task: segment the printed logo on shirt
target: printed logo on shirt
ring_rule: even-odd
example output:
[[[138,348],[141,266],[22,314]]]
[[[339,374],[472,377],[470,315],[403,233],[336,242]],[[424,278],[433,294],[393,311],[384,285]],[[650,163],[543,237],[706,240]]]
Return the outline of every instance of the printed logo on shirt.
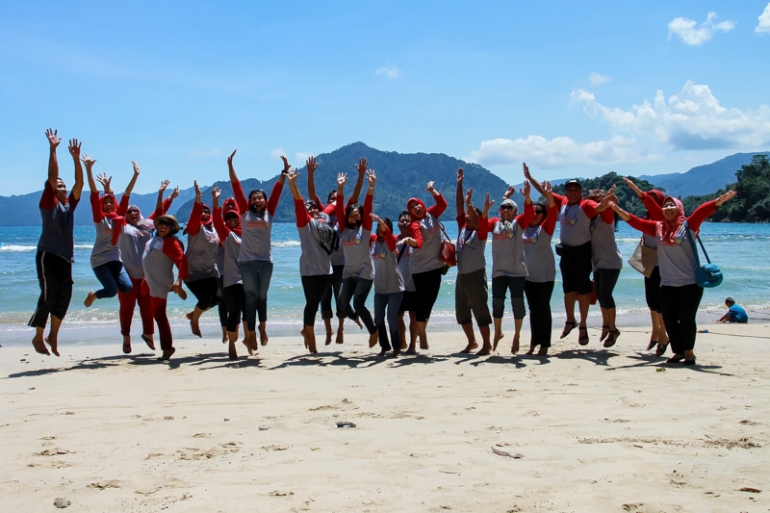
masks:
[[[247,220],[246,224],[247,228],[254,229],[270,229],[270,222],[263,220]]]

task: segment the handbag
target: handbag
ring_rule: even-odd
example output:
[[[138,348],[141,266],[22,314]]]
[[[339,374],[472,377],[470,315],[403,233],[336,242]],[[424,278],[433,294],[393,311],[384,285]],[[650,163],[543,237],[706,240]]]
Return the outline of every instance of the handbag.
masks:
[[[440,223],[442,234],[442,242],[440,254],[440,260],[447,266],[457,266],[455,243],[451,241],[446,232],[443,223]]]
[[[707,253],[699,237],[697,237],[702,250],[707,261],[706,264],[701,265],[698,253],[697,247],[694,242],[686,221],[684,225],[687,236],[692,248],[696,261],[696,284],[703,288],[712,288],[717,286],[723,282],[723,275],[720,268],[715,264],[711,263]]]
[[[643,239],[639,241],[639,242],[631,256],[627,261],[630,266],[634,269],[640,273],[645,274],[645,267],[642,261],[642,257]]]

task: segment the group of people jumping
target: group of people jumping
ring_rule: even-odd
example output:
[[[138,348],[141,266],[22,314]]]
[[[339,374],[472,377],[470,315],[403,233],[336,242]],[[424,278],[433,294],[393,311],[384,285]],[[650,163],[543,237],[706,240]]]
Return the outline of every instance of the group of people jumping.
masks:
[[[192,333],[200,337],[199,319],[206,310],[218,308],[223,342],[229,344],[229,357],[236,360],[240,325],[244,330],[242,342],[250,355],[269,342],[267,297],[273,269],[271,235],[276,209],[287,180],[292,195],[301,250],[298,266],[305,298],[302,333],[305,348],[314,355],[318,351],[314,325],[319,309],[325,328],[325,345],[334,339],[332,297],[336,303],[336,343],[343,343],[345,318],[368,330],[370,348],[380,343],[380,355],[417,354],[417,347],[428,349],[427,325],[451,256],[446,254],[444,229],[440,219],[449,205],[431,180],[426,188],[435,203],[429,207],[418,198],[410,198],[398,218],[398,234],[391,220],[372,212],[377,177],[364,157],[355,165],[358,175],[352,194],[345,200],[346,173],[337,174],[337,188],[328,194],[325,205],[315,192],[314,175],[319,165],[313,156],[306,160],[308,198],[304,199],[297,186],[298,173],[282,155],[283,169],[269,194],[260,188],[245,194],[233,165],[236,150],[227,159],[233,196],[220,203],[222,192],[216,185],[211,189],[211,205],[206,205],[196,181],[194,206],[184,229],[186,245],[180,239],[181,224],[168,212],[179,188],[163,198],[170,181],[161,182],[155,210],[145,219],[129,198],[141,171],[135,161],[133,176],[118,202],[106,174],[92,175],[96,160],[81,152],[81,142],[71,139],[68,148],[75,165],[75,184],[70,193],[59,175],[57,131],[48,129],[49,153],[48,176],[40,203],[43,227],[35,259],[41,294],[29,325],[37,330],[32,342],[37,353],[58,355],[58,332],[72,297],[73,219],[87,176],[96,235],[90,263],[102,289],[88,292],[84,305],[118,295],[124,353],[132,352],[130,329],[137,304],[142,322],[142,341],[155,351],[154,331],[157,324],[163,361],[170,358],[175,350],[166,310],[167,296],[174,292],[185,300],[189,289],[197,303],[187,315]],[[567,318],[560,338],[565,338],[577,327],[579,345],[589,345],[587,318],[593,293],[602,311],[603,347],[612,347],[618,339],[613,291],[623,264],[615,240],[615,214],[643,233],[645,253],[645,291],[653,325],[649,348],[663,356],[670,342],[674,355],[667,361],[694,364],[695,316],[703,291],[695,282],[696,256],[684,230],[696,237],[702,222],[736,193],[730,192],[702,205],[688,218],[680,201],[655,190],[645,192],[625,178],[649,211],[643,220],[619,208],[613,189],[591,190],[585,198],[579,179],[566,181],[564,196],[554,193],[550,183],[535,180],[524,163],[523,212],[512,198],[515,187],[507,187],[495,217],[488,217],[494,202],[487,192],[481,209],[473,205],[473,189],[464,190],[464,169],[457,170],[455,195],[458,235],[453,247],[456,261],[455,316],[468,340],[463,353],[491,354],[504,337],[502,325],[508,293],[515,323],[510,352],[519,352],[521,330],[528,304],[531,332],[528,354],[547,355],[551,342],[552,320],[550,303],[556,277],[553,237],[558,221],[561,240],[556,244]],[[490,312],[485,248],[491,235],[492,307]],[[374,287],[374,316],[365,304]],[[534,188],[545,200],[534,203],[530,191]],[[480,349],[473,326],[474,318],[480,334]],[[365,182],[367,186],[363,203],[358,200]],[[50,316],[49,335],[43,335]],[[408,311],[409,330],[403,318]]]

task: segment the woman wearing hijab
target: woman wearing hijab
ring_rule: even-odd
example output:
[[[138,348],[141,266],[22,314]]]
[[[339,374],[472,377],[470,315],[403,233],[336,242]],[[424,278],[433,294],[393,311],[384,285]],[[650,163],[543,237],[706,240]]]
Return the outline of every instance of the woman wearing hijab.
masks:
[[[291,193],[294,201],[297,228],[300,239],[301,253],[299,261],[299,268],[304,295],[306,301],[303,314],[303,327],[301,331],[305,346],[312,354],[317,354],[316,340],[314,329],[315,318],[323,297],[327,294],[331,294],[331,289],[330,281],[332,272],[330,255],[332,251],[331,242],[334,236],[334,230],[322,216],[317,204],[310,199],[306,204],[297,187],[296,180],[299,174],[295,169],[287,174]]]
[[[371,214],[372,219],[378,223],[376,234],[371,234],[371,253],[374,265],[375,274],[374,283],[375,295],[374,299],[375,319],[381,350],[379,356],[384,356],[392,349],[394,357],[398,357],[402,348],[402,340],[399,327],[399,310],[404,293],[404,281],[398,265],[396,248],[397,242],[392,230],[392,221],[388,218],[381,218],[375,214]],[[389,340],[386,324],[386,313],[390,336]]]
[[[75,173],[75,184],[68,196],[65,181],[60,178],[58,160],[56,150],[61,140],[58,136],[58,132],[49,128],[45,133],[49,143],[49,152],[48,175],[39,204],[42,226],[35,259],[40,291],[36,309],[27,324],[37,330],[31,342],[37,353],[50,355],[45,343],[49,345],[54,355],[59,356],[58,347],[58,333],[69,306],[72,294],[72,264],[74,260],[74,212],[80,200],[84,183],[80,155],[81,143],[76,139],[71,139],[68,148],[74,161]],[[49,317],[51,322],[48,338],[43,336]]]
[[[149,293],[153,318],[157,324],[162,352],[161,360],[168,360],[175,352],[170,325],[166,313],[168,292],[173,291],[181,295],[182,290],[182,281],[187,278],[187,262],[184,252],[183,245],[176,236],[180,228],[175,216],[169,215],[155,216],[154,223],[156,234],[146,245],[142,260],[145,277],[142,287],[146,287],[145,291]],[[173,270],[174,265],[179,270],[175,281]]]
[[[264,346],[269,342],[266,330],[267,308],[267,296],[273,269],[271,246],[271,233],[275,214],[286,177],[290,167],[285,156],[281,156],[284,166],[282,173],[274,185],[269,197],[264,190],[256,189],[250,191],[247,199],[233,166],[233,158],[237,149],[228,158],[229,173],[235,199],[241,216],[242,242],[239,258],[246,304],[244,316],[247,323],[249,344],[254,351],[258,348],[256,340],[257,317],[259,321],[260,344]]]
[[[440,289],[444,264],[440,258],[442,243],[441,225],[438,219],[447,207],[447,201],[434,187],[434,181],[429,181],[426,189],[433,197],[436,204],[426,209],[425,204],[418,198],[410,198],[407,202],[407,210],[411,216],[410,237],[403,240],[413,248],[410,260],[410,268],[415,286],[415,309],[416,327],[420,342],[420,347],[424,350],[429,348],[426,330],[426,326]],[[410,348],[406,353],[411,354],[417,353]]]
[[[126,293],[132,290],[133,285],[122,263],[119,248],[112,243],[114,230],[113,219],[119,215],[116,210],[117,202],[114,195],[109,188],[110,179],[101,174],[98,178],[105,188],[105,192],[101,197],[92,173],[92,167],[97,161],[88,155],[83,155],[82,160],[85,165],[89,186],[91,191],[90,198],[93,220],[96,232],[96,239],[93,246],[90,261],[93,271],[103,288],[96,291],[89,291],[84,303],[85,307],[90,307],[96,299],[109,298],[114,297],[119,291]]]
[[[210,207],[201,201],[202,194],[196,180],[194,181],[195,201],[188,222],[185,227],[188,239],[186,251],[186,256],[188,263],[188,277],[185,283],[190,291],[196,296],[197,303],[193,311],[189,312],[186,316],[190,322],[191,330],[194,335],[201,337],[199,322],[200,316],[206,311],[220,303],[221,297],[218,280],[219,276],[219,271],[216,265],[216,256],[219,245],[220,239],[214,227]]]
[[[661,301],[662,313],[674,355],[666,361],[671,364],[681,362],[686,365],[695,365],[696,361],[693,351],[697,332],[696,315],[703,293],[703,288],[696,284],[697,263],[694,245],[689,242],[697,237],[702,222],[714,213],[719,206],[736,195],[736,191],[730,191],[711,201],[702,204],[689,217],[685,217],[683,204],[677,199],[667,195],[660,210],[653,207],[651,220],[642,219],[626,212],[613,203],[611,205],[615,212],[632,227],[658,239],[658,257],[661,279]]]
[[[336,212],[338,221],[340,242],[345,255],[345,267],[343,273],[343,283],[338,300],[338,309],[337,316],[341,318],[355,316],[359,317],[369,331],[369,347],[374,347],[378,339],[377,328],[365,303],[374,281],[374,267],[371,252],[371,242],[372,220],[371,214],[376,178],[374,170],[369,170],[367,178],[369,184],[363,205],[355,204],[344,207],[344,186],[347,181],[347,175],[343,173],[338,174],[338,187],[336,201]],[[349,307],[352,298],[353,308]]]
[[[223,300],[227,306],[226,330],[228,337],[230,359],[237,359],[236,343],[238,338],[238,331],[245,305],[245,297],[238,259],[242,242],[241,235],[240,217],[234,204],[234,199],[225,200],[225,210],[219,206],[220,189],[215,185],[212,189],[212,203],[214,208],[213,223],[224,251],[223,265],[220,272],[224,294]],[[254,352],[244,338],[244,344],[247,348],[250,355]]]
[[[119,248],[123,264],[132,284],[132,289],[128,292],[118,292],[121,333],[123,337],[123,353],[131,353],[131,342],[130,331],[135,307],[138,302],[143,331],[141,337],[151,350],[156,350],[153,339],[154,327],[150,297],[141,285],[145,275],[142,265],[142,258],[146,244],[152,239],[152,220],[157,216],[165,214],[178,194],[178,187],[164,202],[163,194],[169,183],[168,179],[160,184],[156,209],[147,219],[143,219],[139,207],[129,204],[131,194],[140,173],[139,165],[132,161],[134,174],[121,198],[117,211],[119,216],[113,219],[114,225],[112,244]]]
[[[660,271],[657,256],[657,246],[658,242],[657,237],[642,233],[643,254],[645,295],[647,305],[650,311],[652,327],[651,335],[647,350],[655,347],[658,357],[666,353],[669,341],[662,315],[660,285]],[[645,206],[652,202],[659,207],[662,207],[665,196],[663,192],[655,189],[645,192],[640,189],[628,178],[622,178],[630,188],[634,191]],[[651,208],[656,212],[662,211],[658,208],[650,207],[644,219],[652,219]],[[662,221],[662,217],[654,220]]]
[[[524,289],[529,308],[531,333],[530,347],[527,354],[532,355],[539,344],[538,356],[546,356],[551,345],[552,317],[550,303],[556,275],[554,254],[551,244],[559,214],[557,205],[553,197],[552,188],[550,182],[542,182],[541,187],[547,200],[547,205],[539,202],[534,205],[534,216],[525,230],[523,235],[524,247],[524,256],[526,264],[527,276],[524,285]]]

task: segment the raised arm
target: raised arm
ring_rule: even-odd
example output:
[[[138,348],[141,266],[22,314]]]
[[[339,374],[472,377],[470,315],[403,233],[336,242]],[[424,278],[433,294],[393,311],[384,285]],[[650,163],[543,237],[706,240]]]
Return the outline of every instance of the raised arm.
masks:
[[[224,242],[231,230],[225,224],[222,214],[222,210],[219,204],[219,198],[221,194],[221,191],[218,186],[214,185],[211,191],[212,196],[213,224],[218,236],[220,242]]]
[[[729,191],[718,198],[714,200],[706,202],[699,206],[687,219],[688,224],[693,231],[699,231],[702,222],[715,213],[718,207],[736,195],[736,191],[734,189],[733,191]]]
[[[550,182],[544,181],[541,185],[543,188],[547,202],[546,217],[542,224],[543,228],[549,236],[553,236],[558,218],[558,212],[557,205],[553,196],[552,186],[551,186]]]
[[[523,213],[517,216],[516,221],[519,226],[526,228],[534,217],[534,209],[531,198],[531,189],[529,181],[525,181],[523,187],[520,191],[525,199]]]
[[[140,173],[140,169],[138,165],[135,161],[132,161],[133,169],[133,175],[130,181],[123,194],[124,197],[129,197],[132,192],[137,180]]]
[[[490,199],[490,195],[488,192],[485,197],[484,207],[483,207],[481,216],[478,221],[477,237],[481,240],[486,240],[488,235],[489,229],[488,216],[488,212],[494,202],[494,201]],[[470,204],[468,209],[473,210],[474,215],[476,214],[475,210]]]
[[[314,178],[314,174],[318,167],[317,161],[315,157],[311,155],[306,161],[306,166],[308,174],[307,183],[308,196],[310,200],[314,201],[322,210],[324,205],[320,200],[320,199],[317,195],[315,187]]]
[[[302,197],[296,184],[296,180],[299,174],[296,170],[291,170],[287,175],[291,194],[294,201],[295,208],[296,224],[298,228],[303,228],[309,223],[310,217],[307,211]]]
[[[622,219],[628,223],[631,227],[651,236],[656,236],[657,232],[657,221],[641,219],[634,215],[627,212],[621,208],[614,202],[610,202],[609,207]]]
[[[382,218],[381,218],[374,213],[370,214],[371,220],[378,223],[384,230],[383,237],[389,249],[389,251],[393,252],[396,250],[397,240],[396,238]]]
[[[464,172],[463,168],[459,168],[456,174],[456,217],[459,219],[465,210],[464,199],[463,183],[464,179]]]
[[[366,230],[372,231],[372,219],[370,215],[373,205],[373,197],[377,178],[374,170],[370,170],[367,177],[368,183],[368,187],[363,206],[362,227]]]
[[[522,165],[525,178],[532,186],[536,190],[542,195],[545,196],[545,191],[539,182],[533,178],[526,163],[523,163]]]
[[[437,218],[441,216],[446,209],[448,205],[446,200],[441,193],[435,190],[433,181],[429,181],[427,185],[426,190],[434,197],[435,204],[427,209],[427,212],[431,214]]]
[[[166,189],[170,183],[170,180],[165,180],[161,182],[159,187],[157,200],[156,202],[156,206],[153,217],[163,215],[163,194]]]
[[[337,182],[337,198],[335,202],[335,207],[337,220],[340,230],[347,228],[347,220],[345,215],[344,198],[344,187],[348,179],[346,173],[338,173]]]
[[[348,201],[348,205],[360,202],[359,201],[359,198],[368,165],[367,158],[361,157],[358,164],[355,166],[358,172],[358,176],[353,192]]]
[[[58,136],[58,130],[52,130],[50,127],[45,133],[49,143],[49,154],[48,177],[48,182],[53,190],[56,191],[59,175],[59,170],[57,152],[56,154],[57,148],[61,140]]]
[[[91,205],[93,222],[98,223],[102,221],[103,217],[102,206],[100,201],[98,188],[94,179],[92,171],[92,168],[96,161],[89,155],[84,155],[81,159],[85,165],[90,189],[90,203]]]
[[[194,236],[199,233],[201,226],[202,204],[202,193],[197,183],[197,180],[194,180],[195,200],[186,226],[187,232],[189,236]]]
[[[113,191],[111,187],[112,176],[107,177],[106,173],[98,173],[95,179],[98,183],[102,185],[104,194],[113,194]]]
[[[249,209],[249,204],[247,199],[245,196],[242,186],[234,169],[233,163],[233,159],[237,151],[237,149],[232,152],[232,153],[227,160],[229,172],[229,177],[230,179],[234,197],[240,214],[246,213]]]
[[[268,213],[272,216],[277,208],[286,178],[287,174],[291,168],[285,156],[281,155],[284,167],[279,178],[275,183],[268,199],[267,209]]]
[[[84,188],[84,178],[83,169],[80,161],[81,147],[81,143],[76,139],[71,139],[69,143],[68,149],[74,161],[75,173],[75,183],[71,191],[71,196],[75,201],[79,201],[81,197],[83,186]]]

